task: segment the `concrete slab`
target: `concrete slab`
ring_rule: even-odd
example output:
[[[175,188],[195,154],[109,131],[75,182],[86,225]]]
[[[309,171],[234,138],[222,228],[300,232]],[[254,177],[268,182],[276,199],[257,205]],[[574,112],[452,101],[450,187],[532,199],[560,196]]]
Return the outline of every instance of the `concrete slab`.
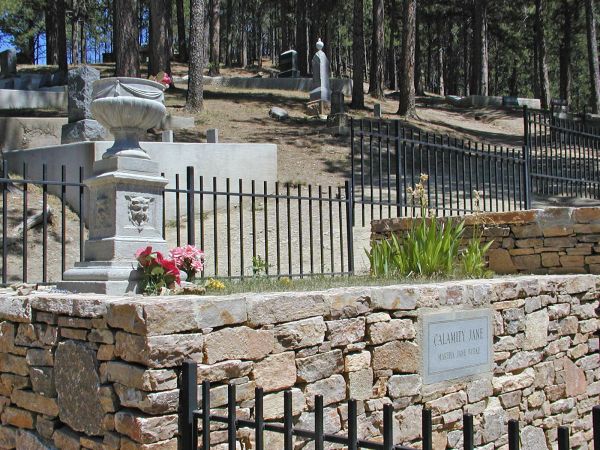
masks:
[[[238,77],[209,77],[205,76],[204,81],[205,85],[230,87],[234,88],[247,89],[281,90],[285,90],[309,92],[311,91],[312,78],[260,78]],[[352,80],[332,78],[330,84],[332,91],[340,91],[346,96],[351,96],[352,92]]]
[[[186,166],[193,166],[195,170],[195,189],[199,189],[199,177],[204,176],[204,191],[212,190],[212,177],[218,177],[217,190],[224,193],[227,178],[231,178],[231,193],[238,192],[238,181],[241,177],[246,183],[243,187],[245,192],[250,192],[252,179],[258,180],[256,192],[262,192],[262,181],[269,181],[271,186],[277,179],[277,148],[276,144],[192,143],[144,142],[140,144],[158,164],[161,171],[169,181],[167,188],[175,188],[175,175],[179,174],[180,188],[184,190],[186,181]],[[21,175],[23,163],[28,163],[28,176],[33,179],[41,179],[43,163],[47,165],[48,180],[60,180],[62,164],[66,166],[68,181],[78,181],[80,167],[83,167],[84,178],[91,176],[93,163],[111,146],[113,142],[98,141],[94,142],[83,142],[6,152],[5,157],[8,161],[10,171]],[[66,201],[75,211],[79,213],[79,196],[77,187],[68,187],[66,194]],[[175,194],[168,194],[165,200],[167,220],[173,220],[176,216]],[[206,195],[204,201],[204,211],[213,210],[212,196]],[[181,216],[185,214],[186,195],[180,195]],[[199,196],[195,195],[196,214],[199,214]],[[224,195],[220,198],[217,209],[225,205]],[[57,187],[49,187],[51,193],[58,193]],[[236,198],[231,196],[231,203],[235,204]],[[89,204],[89,199],[84,203]]]
[[[67,111],[67,94],[65,89],[61,92],[43,91],[31,91],[11,89],[0,89],[0,110],[40,109],[56,110],[63,111]]]
[[[5,153],[12,150],[32,148],[59,144],[61,140],[61,127],[67,123],[67,117],[0,117],[0,150]]]

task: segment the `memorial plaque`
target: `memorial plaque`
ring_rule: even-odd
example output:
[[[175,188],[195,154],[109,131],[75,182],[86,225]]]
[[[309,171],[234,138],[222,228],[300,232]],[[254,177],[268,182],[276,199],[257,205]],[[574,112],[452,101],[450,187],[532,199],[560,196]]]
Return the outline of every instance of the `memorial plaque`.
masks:
[[[493,362],[492,349],[493,337],[491,311],[484,308],[484,310],[466,310],[427,314],[422,317],[423,329],[423,362],[422,374],[424,383],[434,383],[491,371]]]

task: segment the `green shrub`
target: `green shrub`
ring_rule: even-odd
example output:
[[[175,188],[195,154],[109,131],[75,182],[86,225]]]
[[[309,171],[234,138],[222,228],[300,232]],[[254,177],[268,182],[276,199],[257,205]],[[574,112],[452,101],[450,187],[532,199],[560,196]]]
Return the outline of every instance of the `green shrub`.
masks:
[[[425,187],[427,175],[422,174],[420,181],[414,188],[408,190],[412,203],[419,215],[412,220],[410,229],[402,239],[393,234],[390,239],[373,242],[370,251],[366,251],[369,260],[372,275],[380,277],[412,276],[417,277],[447,277],[458,275],[469,277],[480,277],[489,276],[491,272],[486,268],[485,255],[492,243],[481,244],[481,234],[477,229],[465,249],[460,250],[460,245],[465,229],[465,221],[457,221],[450,218],[443,221],[439,220],[427,210],[427,197]]]

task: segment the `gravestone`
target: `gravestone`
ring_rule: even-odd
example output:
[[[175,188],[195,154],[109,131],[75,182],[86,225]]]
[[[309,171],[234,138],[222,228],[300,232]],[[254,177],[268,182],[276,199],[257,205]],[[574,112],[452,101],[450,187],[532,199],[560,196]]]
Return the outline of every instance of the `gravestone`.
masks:
[[[279,68],[280,72],[278,76],[280,78],[295,78],[300,76],[298,69],[298,56],[296,50],[290,50],[283,53],[279,56]]]
[[[219,142],[219,138],[218,129],[207,129],[207,143],[217,143]]]
[[[61,144],[86,141],[98,141],[105,140],[108,136],[107,132],[92,116],[91,109],[93,82],[100,79],[100,72],[92,67],[84,65],[69,70],[68,75],[68,111],[69,123],[62,127]]]
[[[11,77],[17,73],[17,54],[15,49],[8,49],[0,53],[0,73],[4,78]]]
[[[93,82],[100,79],[100,72],[90,66],[82,65],[68,71],[68,114],[70,123],[80,120],[88,119],[92,118],[91,109]]]
[[[509,107],[519,107],[519,105],[518,98],[514,96],[503,96],[502,99],[502,106]]]
[[[381,104],[377,103],[375,104],[374,105],[374,117],[377,118],[381,118],[382,116],[382,111]]]
[[[340,91],[336,91],[332,93],[331,100],[331,115],[340,114],[344,114],[345,110],[344,97],[343,93]]]
[[[319,39],[316,45],[318,51],[315,54],[312,60],[312,73],[313,75],[310,96],[310,101],[318,101],[330,103],[331,101],[330,76],[330,64],[326,55],[323,51],[324,43]]]
[[[161,133],[162,142],[174,142],[174,135],[173,130],[163,130]]]
[[[567,119],[569,110],[568,107],[568,103],[566,99],[560,99],[552,98],[550,104],[552,113],[556,118],[561,119]]]

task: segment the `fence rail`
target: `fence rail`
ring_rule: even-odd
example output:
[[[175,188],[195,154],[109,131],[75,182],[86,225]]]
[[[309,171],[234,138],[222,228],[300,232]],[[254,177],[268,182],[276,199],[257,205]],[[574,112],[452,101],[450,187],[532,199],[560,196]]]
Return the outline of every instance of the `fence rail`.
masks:
[[[213,414],[211,410],[210,397],[211,382],[202,381],[201,404],[198,404],[197,362],[192,361],[183,362],[180,392],[180,404],[179,433],[182,450],[197,450],[199,442],[203,450],[211,449],[211,423],[227,424],[227,449],[236,450],[237,431],[242,428],[249,428],[254,430],[255,449],[265,450],[264,433],[268,431],[283,435],[284,450],[294,449],[293,436],[314,442],[314,450],[323,450],[325,442],[344,445],[350,450],[355,450],[359,448],[381,450],[416,450],[412,447],[394,444],[394,409],[392,403],[383,406],[383,429],[381,441],[359,439],[357,421],[357,401],[352,399],[348,400],[348,416],[345,434],[330,434],[324,432],[323,396],[317,395],[314,399],[315,424],[312,430],[293,427],[292,390],[284,390],[283,422],[266,422],[263,415],[263,389],[258,386],[255,390],[253,420],[237,418],[236,405],[236,384],[228,384],[226,415]],[[422,434],[421,449],[432,450],[433,435],[432,414],[430,409],[424,407],[422,417]],[[473,450],[475,446],[473,415],[467,413],[463,415],[463,450]],[[510,419],[508,423],[508,450],[520,450],[519,424],[518,420]],[[600,405],[592,408],[594,450],[600,450]],[[557,436],[558,450],[570,450],[568,426],[559,426]]]
[[[573,196],[596,199],[600,198],[600,129],[589,126],[583,122],[560,118],[550,111],[523,109],[525,143],[530,150],[529,160],[532,190],[535,194],[549,196]]]

